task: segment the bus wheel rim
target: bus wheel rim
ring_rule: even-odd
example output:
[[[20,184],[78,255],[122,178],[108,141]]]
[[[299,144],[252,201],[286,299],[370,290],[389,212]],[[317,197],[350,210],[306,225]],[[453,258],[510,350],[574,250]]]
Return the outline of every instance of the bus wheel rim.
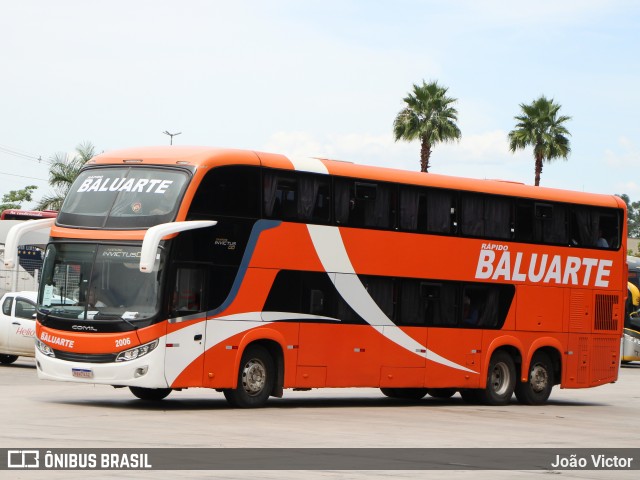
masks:
[[[546,369],[539,365],[535,365],[531,371],[531,375],[530,382],[532,390],[537,393],[542,392],[547,387],[548,381],[548,375]]]
[[[257,359],[252,359],[246,363],[243,370],[242,381],[244,390],[251,395],[257,395],[264,389],[266,382],[266,368],[263,362]]]
[[[491,379],[491,383],[494,391],[498,396],[504,395],[507,391],[509,383],[509,371],[507,367],[508,366],[501,362],[496,364],[492,372]]]

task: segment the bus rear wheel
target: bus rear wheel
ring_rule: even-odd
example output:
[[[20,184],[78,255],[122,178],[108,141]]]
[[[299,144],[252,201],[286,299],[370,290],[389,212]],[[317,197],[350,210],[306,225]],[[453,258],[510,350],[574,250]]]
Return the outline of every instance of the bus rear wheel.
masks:
[[[244,353],[243,353],[238,374],[238,381],[237,388],[233,389],[225,389],[223,392],[228,402],[233,406],[243,408],[254,408],[263,407],[266,403],[273,390],[275,382],[275,364],[273,358],[264,347],[258,345],[248,346]]]
[[[514,360],[509,354],[503,351],[497,351],[491,358],[487,375],[487,384],[485,389],[479,391],[479,395],[481,402],[487,405],[505,405],[509,403],[513,395],[516,384],[516,372]]]
[[[463,389],[459,391],[464,402],[468,404],[475,405],[482,403],[481,394],[483,390],[477,389]]]
[[[0,357],[0,364],[11,364],[15,362],[18,358],[19,357],[15,355],[1,354]]]
[[[520,403],[528,405],[540,405],[545,403],[548,399],[554,384],[553,365],[548,355],[543,352],[537,352],[533,357],[529,368],[528,381],[524,382],[518,381],[515,390],[516,397]]]
[[[424,397],[427,393],[427,389],[421,388],[381,388],[381,392],[386,396],[390,398],[402,399],[409,400],[418,400]]]
[[[151,388],[135,387],[131,386],[129,388],[132,394],[138,398],[147,401],[161,401],[171,393],[172,389],[170,388],[156,388],[158,389]]]

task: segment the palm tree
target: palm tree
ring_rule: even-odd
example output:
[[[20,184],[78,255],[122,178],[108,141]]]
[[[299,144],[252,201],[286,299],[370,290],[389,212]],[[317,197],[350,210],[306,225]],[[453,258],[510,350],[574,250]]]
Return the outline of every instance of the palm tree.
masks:
[[[451,105],[457,101],[457,99],[446,96],[447,88],[441,86],[435,81],[428,83],[424,82],[420,85],[413,84],[413,92],[403,99],[406,105],[397,115],[393,124],[395,140],[401,140],[411,141],[417,139],[421,140],[421,172],[427,172],[430,166],[429,162],[433,146],[440,142],[447,142],[460,139],[461,135],[460,130],[456,124],[458,111]]]
[[[50,159],[49,183],[54,189],[54,193],[47,195],[40,200],[36,207],[39,210],[60,210],[65,197],[84,164],[94,156],[95,152],[95,147],[89,142],[83,142],[77,146],[75,150],[76,154],[72,158],[66,153],[57,153]]]
[[[511,153],[530,145],[534,147],[535,169],[535,186],[539,186],[542,169],[544,161],[549,162],[558,158],[566,160],[570,151],[569,132],[563,123],[571,119],[569,116],[557,115],[561,106],[548,99],[544,95],[534,101],[530,105],[520,104],[523,115],[514,117],[518,122],[515,129],[508,134]]]

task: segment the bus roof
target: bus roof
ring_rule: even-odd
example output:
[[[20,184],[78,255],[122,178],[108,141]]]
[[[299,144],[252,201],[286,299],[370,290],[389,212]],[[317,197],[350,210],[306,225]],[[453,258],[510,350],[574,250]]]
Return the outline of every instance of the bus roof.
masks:
[[[382,167],[355,164],[343,161],[322,158],[317,160],[322,162],[330,174],[373,180],[435,187],[521,197],[541,200],[593,205],[614,208],[624,208],[624,202],[614,195],[597,194],[543,187],[537,187],[503,180],[477,179],[411,171]],[[93,158],[87,165],[128,164],[159,165],[189,165],[199,168],[204,168],[225,165],[261,165],[267,167],[294,170],[293,164],[286,155],[254,151],[197,146],[157,146],[153,147],[139,147],[103,153]]]

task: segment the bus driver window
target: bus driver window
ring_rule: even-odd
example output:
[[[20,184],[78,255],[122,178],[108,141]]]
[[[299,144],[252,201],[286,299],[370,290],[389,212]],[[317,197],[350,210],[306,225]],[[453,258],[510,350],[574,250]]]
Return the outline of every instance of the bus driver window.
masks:
[[[176,282],[171,297],[170,311],[173,313],[195,313],[203,310],[203,273],[202,269],[188,268],[178,268],[176,272]]]

